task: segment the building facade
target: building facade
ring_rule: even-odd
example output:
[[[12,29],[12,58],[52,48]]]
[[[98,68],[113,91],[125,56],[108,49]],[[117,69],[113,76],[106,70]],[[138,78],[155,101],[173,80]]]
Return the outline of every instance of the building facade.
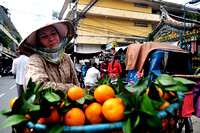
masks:
[[[200,58],[200,22],[199,22],[197,17],[194,19],[189,19],[188,16],[184,18],[179,16],[177,16],[166,11],[164,7],[161,7],[161,13],[162,11],[161,20],[160,22],[157,26],[152,33],[153,33],[155,43],[156,42],[167,42],[175,44],[175,45],[193,53],[193,59],[192,57],[193,63],[193,68],[194,70],[200,67],[200,62],[199,64]],[[199,15],[200,17],[200,12]],[[191,13],[190,16],[192,15]],[[185,22],[184,20],[185,18]]]
[[[128,0],[93,0],[95,1],[88,0],[84,0],[74,1],[66,0],[61,11],[60,15],[60,19],[65,19],[74,20],[78,20],[75,23],[77,31],[77,37],[75,41],[74,39],[76,45],[74,51],[94,51],[105,50],[107,44],[119,44],[115,46],[125,46],[131,43],[137,42],[138,40],[142,40],[147,37],[152,30],[152,25],[158,24],[160,20],[160,15],[158,14],[152,13],[152,5],[148,3],[147,5],[145,2],[137,3],[140,1],[135,2]]]
[[[14,54],[17,50],[18,49],[18,45],[21,39],[21,37],[20,35],[11,21],[9,15],[9,10],[6,8],[0,5],[0,68],[6,69],[11,67],[13,59],[15,56]]]

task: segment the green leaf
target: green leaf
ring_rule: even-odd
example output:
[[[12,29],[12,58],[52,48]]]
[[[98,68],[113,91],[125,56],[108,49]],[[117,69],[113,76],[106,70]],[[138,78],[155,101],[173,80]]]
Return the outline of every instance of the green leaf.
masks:
[[[137,127],[140,121],[140,116],[138,114],[133,128],[133,129]]]
[[[28,103],[23,96],[23,102],[26,108],[31,109],[31,111],[36,111],[40,110],[40,105],[36,105]]]
[[[145,119],[144,120],[147,124],[147,125],[156,129],[161,129],[162,127],[161,121],[160,120],[157,115],[158,114],[154,115],[145,115]]]
[[[87,88],[84,88],[84,95],[87,95]]]
[[[12,112],[15,114],[21,114],[25,115],[27,111],[29,111],[28,107],[27,109],[26,106],[24,104],[23,97],[27,95],[26,94],[21,96],[15,101],[14,105],[13,103]]]
[[[13,125],[15,125],[21,122],[25,121],[29,121],[29,119],[23,115],[16,114],[14,115],[13,115],[9,117],[0,125],[0,129],[12,126]]]
[[[126,89],[130,92],[137,92],[135,91],[141,90],[142,91],[148,87],[149,82],[148,78],[145,78],[138,81],[138,82],[133,85],[129,86],[131,87],[126,87]],[[140,93],[139,94],[140,96]]]
[[[84,104],[85,100],[85,98],[83,97],[77,100],[75,101],[80,104]]]
[[[60,100],[60,96],[53,92],[47,91],[44,96],[47,101],[52,102],[56,102]]]
[[[165,101],[166,100],[161,99],[161,101],[160,102],[153,100],[151,100],[152,104],[154,107],[155,108],[156,108],[162,105]]]
[[[71,104],[66,97],[65,102],[65,104],[63,105],[68,106]]]
[[[95,98],[91,95],[88,95],[88,94],[84,96],[85,100],[90,100],[90,101],[94,99]]]
[[[165,87],[165,90],[172,91],[189,91],[187,87],[181,82],[180,81],[176,81],[177,83],[177,85],[175,86],[169,86]]]
[[[130,93],[125,87],[120,77],[119,75],[118,79],[117,83],[118,81],[118,87],[119,89],[117,93],[118,94],[122,92],[125,93]]]
[[[128,109],[124,110],[124,114],[130,114],[134,112],[136,110],[133,108],[129,109],[131,110],[126,110]]]
[[[132,100],[133,95],[130,93],[128,94],[118,95],[114,95],[117,97],[121,99],[122,99],[122,100],[126,107],[128,105],[134,106],[134,104]]]
[[[30,78],[28,83],[27,86],[25,93],[29,93],[27,92],[33,93],[34,91],[35,86],[36,88],[36,83],[32,81],[32,78]]]
[[[170,75],[166,74],[162,74],[158,76],[155,81],[155,84],[159,84],[159,83],[164,86],[175,85],[176,85],[176,82]]]
[[[45,82],[41,82],[39,83],[38,83],[34,89],[34,92],[32,93],[37,93],[40,88],[44,83]]]
[[[140,111],[144,112],[145,113],[150,115],[154,115],[157,114],[151,102],[151,99],[145,94],[142,98],[140,104]]]
[[[61,99],[65,99],[67,96],[68,95],[61,90],[58,89],[54,91],[57,95],[59,95]]]
[[[178,77],[174,77],[173,79],[177,81],[179,81],[183,83],[184,84],[194,84],[195,82],[187,79]]]
[[[130,116],[127,120],[122,122],[122,127],[123,133],[131,133],[131,119]]]
[[[8,116],[11,115],[12,109],[4,109],[6,110],[1,110],[0,113],[0,117],[4,116]]]
[[[66,126],[66,125],[57,124],[55,125],[47,126],[47,131],[45,132],[50,133],[61,133]]]

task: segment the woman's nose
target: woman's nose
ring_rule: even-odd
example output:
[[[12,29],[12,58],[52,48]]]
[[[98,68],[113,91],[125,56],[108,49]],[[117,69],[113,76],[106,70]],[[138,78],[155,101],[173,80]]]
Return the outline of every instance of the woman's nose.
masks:
[[[49,38],[49,41],[53,41],[54,39],[53,35],[52,37],[51,35]]]

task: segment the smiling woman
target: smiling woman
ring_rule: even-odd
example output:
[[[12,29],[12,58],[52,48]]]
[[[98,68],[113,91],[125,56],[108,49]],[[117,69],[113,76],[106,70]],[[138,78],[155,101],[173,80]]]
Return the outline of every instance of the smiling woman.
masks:
[[[34,31],[26,38],[20,43],[19,50],[30,56],[26,69],[25,76],[26,84],[28,84],[29,79],[32,78],[32,81],[37,82],[35,83],[44,82],[43,87],[47,87],[51,86],[55,89],[59,89],[65,91],[63,92],[67,92],[69,88],[73,87],[74,86],[79,86],[79,84],[75,70],[74,65],[69,55],[65,53],[65,49],[68,44],[74,35],[74,28],[70,21],[60,21],[48,24]]]

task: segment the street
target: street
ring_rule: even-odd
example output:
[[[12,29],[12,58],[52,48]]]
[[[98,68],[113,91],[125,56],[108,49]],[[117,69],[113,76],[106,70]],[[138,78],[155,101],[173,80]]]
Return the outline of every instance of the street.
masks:
[[[0,77],[0,102],[1,100],[0,110],[8,109],[10,108],[9,104],[11,99],[17,96],[17,92],[15,82],[14,76],[6,76],[4,77]],[[194,133],[198,133],[200,130],[200,125],[199,127],[200,122],[200,118],[196,117],[197,116],[192,116],[193,130]],[[0,130],[0,133],[11,133],[11,127],[7,128]],[[6,118],[4,117],[0,117],[0,125]],[[184,133],[184,128],[183,131],[182,133]]]
[[[17,96],[17,92],[15,82],[14,76],[7,76],[3,77],[0,77],[0,102],[1,100],[0,106],[0,110],[9,109],[10,107],[10,100],[15,97]],[[11,127],[10,127],[0,130],[0,133],[11,133]],[[0,117],[0,125],[6,118],[4,117]]]

